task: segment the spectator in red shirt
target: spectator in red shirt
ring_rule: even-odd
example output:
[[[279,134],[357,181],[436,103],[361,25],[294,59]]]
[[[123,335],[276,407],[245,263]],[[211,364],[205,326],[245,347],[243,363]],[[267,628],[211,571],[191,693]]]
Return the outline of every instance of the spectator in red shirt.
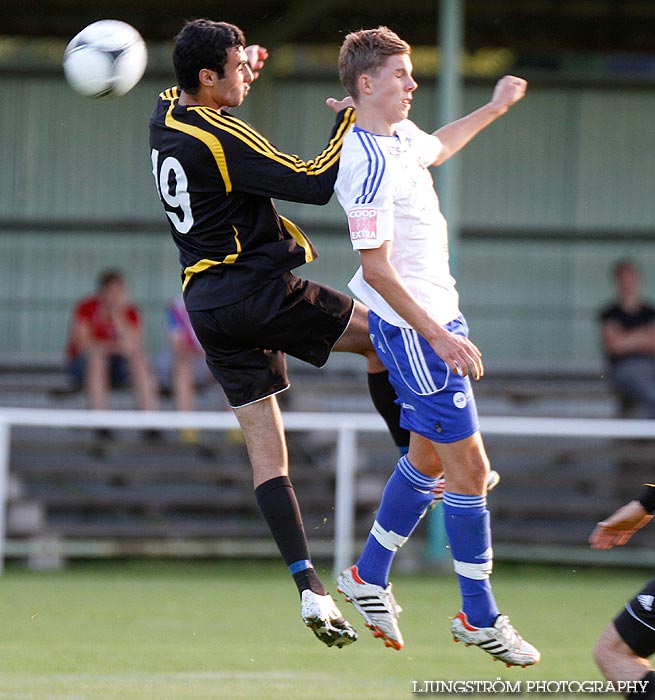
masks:
[[[96,294],[83,299],[77,304],[73,316],[67,350],[68,370],[75,382],[86,389],[90,409],[107,409],[109,388],[122,386],[131,381],[139,409],[152,410],[157,408],[156,387],[143,346],[140,315],[137,307],[129,301],[124,276],[118,270],[106,270],[99,275]]]

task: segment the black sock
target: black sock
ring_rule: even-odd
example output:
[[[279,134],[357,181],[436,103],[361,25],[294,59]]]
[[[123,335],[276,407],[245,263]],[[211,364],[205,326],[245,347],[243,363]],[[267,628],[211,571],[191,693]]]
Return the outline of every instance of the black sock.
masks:
[[[377,373],[368,373],[367,377],[369,390],[374,406],[387,425],[393,440],[402,453],[407,451],[409,444],[410,432],[400,426],[400,407],[396,402],[397,396],[395,391],[389,382],[389,375],[388,370]]]
[[[310,567],[293,574],[292,575],[300,594],[305,590],[310,590],[320,595],[327,595],[327,590],[317,575],[312,565]]]
[[[655,671],[651,670],[643,676],[640,682],[647,682],[646,690],[643,693],[639,690],[626,695],[627,700],[653,700],[655,697]]]
[[[300,511],[293,486],[287,476],[280,476],[269,480],[259,485],[255,490],[256,500],[273,536],[284,561],[292,575],[300,593],[307,589],[324,596],[327,592],[312,566]]]

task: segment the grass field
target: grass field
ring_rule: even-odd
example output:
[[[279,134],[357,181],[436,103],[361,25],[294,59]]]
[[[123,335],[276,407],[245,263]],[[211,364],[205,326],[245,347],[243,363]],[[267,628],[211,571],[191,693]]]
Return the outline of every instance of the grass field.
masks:
[[[407,646],[400,652],[388,649],[368,633],[349,604],[341,606],[361,634],[358,643],[341,650],[326,648],[301,624],[296,590],[280,563],[268,562],[147,562],[78,564],[60,572],[35,573],[11,565],[0,580],[0,698],[18,700],[217,700],[372,700],[427,697],[412,693],[412,680],[586,680],[601,679],[590,655],[594,640],[610,618],[648,577],[643,571],[614,571],[498,565],[493,578],[497,601],[524,636],[542,650],[542,663],[531,669],[509,669],[475,648],[452,643],[448,630],[448,617],[458,610],[457,586],[453,574],[398,575],[393,582],[396,596],[405,609],[400,619]]]

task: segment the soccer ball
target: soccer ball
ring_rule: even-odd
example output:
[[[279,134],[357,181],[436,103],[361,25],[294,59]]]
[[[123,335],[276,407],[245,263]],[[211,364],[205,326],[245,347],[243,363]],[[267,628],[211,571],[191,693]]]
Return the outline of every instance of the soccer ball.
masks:
[[[107,19],[97,21],[87,26],[70,41],[65,51],[63,61],[64,73],[71,87],[82,95],[96,98],[108,96],[117,96],[124,95],[136,85],[143,75],[147,62],[147,52],[145,43],[137,30],[125,22]]]

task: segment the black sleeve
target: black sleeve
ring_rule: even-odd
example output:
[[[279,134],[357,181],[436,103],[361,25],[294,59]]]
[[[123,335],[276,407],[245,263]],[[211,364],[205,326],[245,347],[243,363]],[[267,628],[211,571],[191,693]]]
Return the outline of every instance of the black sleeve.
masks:
[[[644,484],[637,499],[648,513],[652,515],[655,510],[655,484]]]
[[[326,148],[312,160],[304,161],[296,156],[283,153],[250,127],[235,130],[228,138],[222,138],[226,153],[233,189],[237,191],[301,203],[324,204],[328,202],[332,194],[338,171],[339,159],[344,136],[354,121],[354,109],[348,108],[338,114]]]
[[[605,306],[598,314],[598,322],[603,323],[612,319],[615,313],[615,306]]]

